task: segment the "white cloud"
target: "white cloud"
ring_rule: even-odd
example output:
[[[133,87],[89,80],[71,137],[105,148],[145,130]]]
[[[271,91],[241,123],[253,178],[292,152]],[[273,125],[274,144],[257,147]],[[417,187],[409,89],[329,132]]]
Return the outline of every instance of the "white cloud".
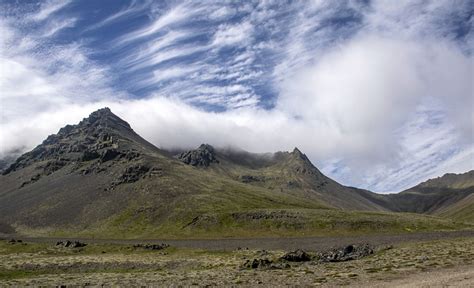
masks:
[[[165,28],[170,25],[175,25],[180,23],[185,20],[189,20],[193,15],[197,14],[202,10],[198,9],[193,9],[193,7],[188,6],[188,3],[182,3],[175,6],[160,15],[150,23],[144,27],[136,31],[131,32],[121,37],[115,44],[119,45],[124,44],[141,39],[145,37],[151,36],[161,31]]]
[[[247,45],[255,40],[255,21],[261,21],[277,30],[277,13],[264,4],[240,24],[221,24],[211,40],[216,49],[230,45],[243,45],[246,49],[226,59],[216,59],[209,44],[179,44],[181,40],[188,39],[202,30],[175,28],[207,7],[185,2],[169,10],[145,27],[124,36],[119,40],[128,44],[139,38],[143,43],[125,52],[117,66],[132,73],[142,87],[181,77],[190,81],[174,81],[144,99],[137,100],[123,96],[111,86],[108,67],[100,66],[90,60],[83,46],[77,43],[59,46],[46,45],[45,37],[23,34],[11,23],[1,22],[0,69],[0,156],[18,147],[32,148],[67,123],[75,123],[96,109],[107,106],[130,123],[137,132],[156,145],[167,148],[179,146],[189,148],[205,142],[220,146],[232,145],[254,152],[289,150],[298,145],[319,166],[346,184],[372,188],[377,191],[394,191],[448,171],[458,172],[473,168],[473,134],[472,55],[466,52],[441,28],[432,23],[441,18],[439,9],[437,4],[395,6],[374,4],[370,12],[364,12],[363,30],[332,42],[331,29],[324,30],[316,19],[326,19],[339,10],[339,4],[322,3],[313,7],[299,6],[295,10],[308,8],[299,20],[288,24],[290,34],[279,43],[275,38],[272,45]],[[265,79],[265,71],[253,66],[257,57],[255,46],[265,46],[266,52],[275,52],[270,60],[277,62],[270,78],[278,85],[271,87],[279,93],[274,108],[268,110],[257,107],[260,97],[246,81]],[[135,72],[184,55],[207,51],[202,59],[191,64],[184,63],[152,69],[147,77]],[[43,29],[60,18],[51,17],[63,6],[56,6],[39,13]],[[225,105],[226,111],[217,113],[198,109],[188,103]],[[421,31],[437,26],[433,37],[418,37]],[[225,86],[209,84],[216,79],[232,80]],[[402,15],[408,15],[410,25],[404,25]]]
[[[119,21],[122,21],[143,11],[150,6],[150,0],[132,0],[128,6],[98,22],[86,28],[84,31],[89,31],[103,27]]]
[[[51,21],[45,28],[42,37],[50,37],[57,33],[58,32],[66,28],[74,27],[75,24],[77,20],[76,18],[70,18],[68,19],[64,19]]]
[[[222,47],[230,45],[248,45],[252,40],[253,25],[248,21],[244,21],[234,25],[225,24],[219,25],[218,29],[214,35],[213,45],[217,47]]]
[[[30,16],[30,19],[34,21],[42,21],[46,19],[58,11],[70,4],[71,0],[48,0],[50,1],[45,1],[41,4],[40,9],[39,11],[34,14]]]

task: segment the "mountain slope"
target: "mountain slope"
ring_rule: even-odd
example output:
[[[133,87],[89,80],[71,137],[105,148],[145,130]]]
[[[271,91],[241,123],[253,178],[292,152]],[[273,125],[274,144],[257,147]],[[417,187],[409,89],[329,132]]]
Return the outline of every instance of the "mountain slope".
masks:
[[[452,204],[446,207],[437,210],[435,215],[446,217],[457,221],[461,221],[474,224],[474,193],[472,193],[465,197],[459,201]]]
[[[105,108],[95,112],[76,125],[67,125],[56,134],[52,135],[31,151],[20,156],[0,177],[0,233],[16,232],[29,235],[77,235],[99,237],[200,237],[286,235],[301,233],[317,235],[371,232],[389,232],[411,230],[454,229],[457,224],[434,217],[376,212],[360,212],[348,210],[385,210],[382,206],[364,197],[373,193],[343,186],[324,176],[297,148],[292,152],[280,152],[273,154],[257,154],[213,149],[210,145],[203,145],[198,149],[173,157],[169,153],[154,146],[135,133],[129,124]]]
[[[396,211],[435,214],[444,209],[452,205],[454,205],[474,192],[474,170],[463,174],[445,174],[444,176],[426,181],[397,194],[393,194],[389,195],[390,200],[393,204],[393,210]]]
[[[278,191],[290,195],[322,202],[331,207],[349,210],[388,211],[383,206],[379,205],[356,193],[358,189],[344,186],[322,174],[299,149],[295,148],[292,152],[283,152],[258,154],[232,149],[216,149],[209,145],[203,144],[199,148],[179,154],[177,158],[185,163],[211,171],[219,175],[224,175],[232,179],[257,187],[262,187],[274,191]]]

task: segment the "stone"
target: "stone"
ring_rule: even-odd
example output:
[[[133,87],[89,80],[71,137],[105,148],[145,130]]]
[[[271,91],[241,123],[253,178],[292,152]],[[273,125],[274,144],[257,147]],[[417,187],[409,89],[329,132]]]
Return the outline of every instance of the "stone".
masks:
[[[301,249],[297,249],[297,250],[290,252],[287,253],[282,256],[281,259],[284,260],[291,262],[304,262],[309,261],[311,260],[311,256],[309,254],[302,250]]]
[[[79,241],[72,241],[66,240],[64,241],[60,241],[56,242],[56,247],[73,248],[79,248],[87,246],[87,244]]]
[[[374,253],[374,251],[370,245],[366,244],[360,245],[349,245],[342,248],[334,249],[325,252],[319,253],[319,258],[320,262],[340,262],[354,260],[362,258],[370,255]]]

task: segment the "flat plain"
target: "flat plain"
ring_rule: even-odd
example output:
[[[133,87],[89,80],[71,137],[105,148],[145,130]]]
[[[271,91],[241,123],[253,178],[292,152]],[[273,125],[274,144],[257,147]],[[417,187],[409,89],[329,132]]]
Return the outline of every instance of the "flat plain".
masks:
[[[170,241],[169,247],[152,250],[136,245],[139,241],[90,241],[86,247],[70,248],[55,244],[55,239],[28,239],[13,243],[7,239],[0,241],[0,286],[46,285],[99,286],[168,286],[172,287],[189,286],[270,286],[274,287],[289,286],[307,287],[312,286],[335,287],[339,286],[362,287],[444,287],[449,286],[472,287],[474,280],[474,237],[470,231],[452,233],[426,233],[399,235],[380,235],[352,237],[344,237],[338,242],[332,237],[292,238],[253,239],[191,240],[186,242]],[[346,247],[352,242],[355,248],[364,245],[373,249],[373,253],[354,260],[344,261],[322,261],[326,252]],[[303,261],[288,261],[281,259],[285,254],[294,250],[295,244],[311,257]],[[261,248],[250,243],[259,243]],[[252,266],[248,263],[261,263]]]

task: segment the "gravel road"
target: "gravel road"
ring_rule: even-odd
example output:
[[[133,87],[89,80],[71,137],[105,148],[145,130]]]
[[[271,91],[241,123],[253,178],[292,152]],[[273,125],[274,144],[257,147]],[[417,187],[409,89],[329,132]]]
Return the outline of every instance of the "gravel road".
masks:
[[[391,245],[399,243],[410,242],[425,241],[441,239],[465,237],[474,237],[474,230],[467,231],[438,232],[416,233],[412,233],[392,235],[375,235],[353,236],[329,237],[315,237],[281,238],[274,237],[270,238],[254,238],[240,239],[236,238],[228,239],[188,239],[178,240],[156,239],[125,240],[117,239],[97,239],[75,238],[68,238],[68,240],[76,240],[88,243],[132,244],[141,243],[166,243],[172,246],[189,248],[215,250],[234,250],[239,248],[244,249],[289,250],[295,249],[316,250],[323,250],[335,247],[339,247],[351,244],[368,243],[375,246],[382,245]],[[67,238],[37,238],[19,237],[15,237],[28,242],[53,243]],[[4,235],[4,238],[11,238]]]

